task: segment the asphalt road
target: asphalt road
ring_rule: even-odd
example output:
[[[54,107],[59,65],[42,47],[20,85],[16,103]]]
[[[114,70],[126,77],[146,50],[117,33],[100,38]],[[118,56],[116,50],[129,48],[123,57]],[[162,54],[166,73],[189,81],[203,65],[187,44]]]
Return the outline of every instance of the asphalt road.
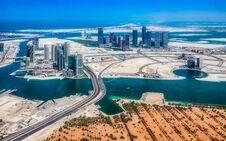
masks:
[[[74,112],[75,112],[84,107],[94,103],[98,101],[104,96],[106,92],[105,87],[101,78],[98,78],[91,69],[85,66],[86,71],[90,76],[92,83],[93,87],[93,91],[89,96],[69,107],[64,110],[57,113],[39,122],[12,134],[2,139],[2,141],[19,141],[25,138],[42,129],[50,125],[64,117],[69,115]]]

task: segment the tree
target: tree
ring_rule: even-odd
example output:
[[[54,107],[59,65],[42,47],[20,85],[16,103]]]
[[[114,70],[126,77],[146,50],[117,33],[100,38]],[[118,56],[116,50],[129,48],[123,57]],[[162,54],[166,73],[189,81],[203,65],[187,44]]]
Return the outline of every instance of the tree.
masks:
[[[88,141],[90,140],[86,138],[82,138],[82,139],[79,140],[81,141]]]

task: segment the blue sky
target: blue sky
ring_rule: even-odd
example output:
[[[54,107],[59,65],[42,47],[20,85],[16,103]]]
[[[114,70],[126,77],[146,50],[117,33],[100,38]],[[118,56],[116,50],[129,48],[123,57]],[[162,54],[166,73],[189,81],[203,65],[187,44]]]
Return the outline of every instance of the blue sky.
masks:
[[[114,20],[143,21],[157,22],[174,21],[226,21],[226,0],[0,0],[0,20],[55,20],[90,20],[103,21],[101,20],[110,21]]]

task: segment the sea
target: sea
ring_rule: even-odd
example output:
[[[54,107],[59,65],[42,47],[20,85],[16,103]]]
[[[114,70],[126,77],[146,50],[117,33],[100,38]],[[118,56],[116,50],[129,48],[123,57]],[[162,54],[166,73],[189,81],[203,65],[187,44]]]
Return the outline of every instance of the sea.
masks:
[[[161,80],[145,79],[123,78],[109,78],[103,79],[107,89],[107,95],[100,101],[96,104],[101,107],[100,110],[106,114],[112,115],[124,111],[112,100],[121,98],[134,99],[140,99],[143,93],[148,92],[158,92],[163,93],[166,101],[184,103],[206,104],[221,105],[226,105],[226,82],[212,82],[196,80],[193,71],[179,70],[173,73],[184,76],[186,79],[178,80]],[[88,78],[82,79],[65,79],[61,80],[57,79],[49,80],[28,80],[10,75],[13,72],[20,68],[20,62],[16,62],[8,66],[0,68],[0,91],[4,89],[14,89],[18,90],[12,93],[14,95],[31,100],[40,100],[45,101],[77,94],[82,95],[88,95],[88,92],[93,89],[91,82]],[[16,35],[12,35],[7,39],[2,38],[0,41],[19,39],[26,39],[27,41],[20,43],[20,52],[16,55],[19,57],[24,56],[26,51],[26,44],[32,38],[22,36],[18,34],[40,34],[44,38],[56,37],[57,38],[64,39],[81,36],[81,33],[64,33],[32,32],[22,32],[20,31],[30,29],[34,30],[47,29],[67,29],[86,28],[107,27],[121,25],[126,23],[97,23],[93,22],[85,23],[59,23],[56,21],[47,23],[37,22],[5,21],[0,21],[0,34],[3,35],[6,33],[13,33]],[[199,42],[206,44],[226,45],[226,23],[192,22],[171,22],[167,23],[145,23],[146,25],[150,25],[175,29],[180,28],[198,29],[198,31],[179,31],[177,30],[170,32],[170,40],[181,42]],[[135,23],[139,25],[145,25],[140,23]],[[221,38],[221,40],[215,40]]]

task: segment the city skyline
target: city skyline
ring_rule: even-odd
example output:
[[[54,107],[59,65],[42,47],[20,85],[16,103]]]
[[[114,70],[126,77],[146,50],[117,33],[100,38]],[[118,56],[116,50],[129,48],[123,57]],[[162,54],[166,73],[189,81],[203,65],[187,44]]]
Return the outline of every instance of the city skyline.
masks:
[[[196,1],[186,0],[111,0],[107,1],[101,0],[87,0],[83,1],[77,0],[0,0],[0,127],[0,141],[19,141],[23,140],[36,141],[66,141],[70,140],[83,141],[191,141],[199,141],[226,140],[226,44],[226,0],[200,0]]]

